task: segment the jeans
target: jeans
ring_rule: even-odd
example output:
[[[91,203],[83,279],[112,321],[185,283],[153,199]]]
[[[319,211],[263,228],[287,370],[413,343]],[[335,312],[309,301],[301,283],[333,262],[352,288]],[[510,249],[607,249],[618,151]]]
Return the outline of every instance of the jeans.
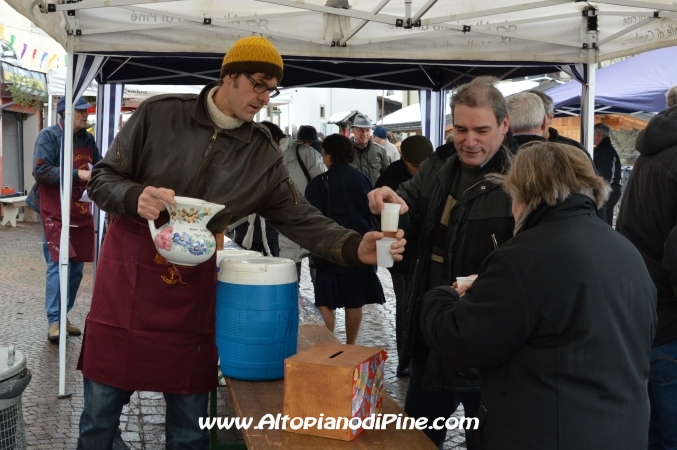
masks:
[[[132,392],[95,382],[84,377],[84,406],[79,425],[79,436],[77,446],[77,450],[111,450],[114,436],[119,425],[119,419],[125,401]],[[187,395],[163,393],[166,403],[165,433],[166,437],[166,448],[170,450],[206,450],[209,446],[209,434],[207,429],[199,429],[199,417],[208,417],[208,405],[209,393]]]
[[[47,242],[43,230],[43,253],[47,265],[46,276],[45,307],[49,326],[60,321],[60,307],[61,303],[60,290],[59,267],[59,262],[52,261]],[[67,312],[70,312],[73,307],[74,303],[83,275],[84,262],[79,262],[69,261],[68,270],[68,295]]]
[[[648,450],[677,450],[677,338],[667,343],[652,348],[651,355],[649,384],[648,389],[651,409]]]
[[[480,392],[456,392],[444,390],[440,391],[428,391],[423,389],[423,378],[429,351],[420,341],[416,346],[411,362],[411,372],[405,404],[405,412],[410,416],[416,418],[424,417],[428,418],[428,424],[432,425],[434,420],[439,417],[449,418],[456,410],[459,404],[463,404],[466,418],[478,417],[481,397]],[[422,430],[440,450],[442,450],[447,433],[446,429],[439,430],[427,429]],[[479,430],[465,430],[466,442],[466,449],[471,450],[479,450]]]

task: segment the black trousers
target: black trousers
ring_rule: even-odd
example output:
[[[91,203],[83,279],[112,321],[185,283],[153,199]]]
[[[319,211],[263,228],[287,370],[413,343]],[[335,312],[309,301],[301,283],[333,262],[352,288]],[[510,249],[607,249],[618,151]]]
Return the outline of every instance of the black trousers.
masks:
[[[426,417],[429,425],[434,423],[435,419],[442,417],[448,418],[455,412],[459,404],[463,404],[466,418],[478,417],[481,399],[481,392],[456,392],[444,390],[440,391],[428,391],[423,388],[423,381],[429,350],[421,341],[416,343],[411,363],[411,372],[405,404],[405,412],[410,416],[415,418]],[[426,427],[423,431],[440,450],[443,448],[447,433],[446,428],[438,430]],[[466,429],[465,433],[467,450],[480,450],[480,429]]]
[[[608,199],[606,203],[605,221],[611,226],[613,226],[613,221],[615,205],[617,204],[621,196],[621,186],[612,186],[612,190]]]
[[[404,303],[404,295],[406,288],[406,280],[403,275],[391,272],[393,287],[396,299],[396,346],[398,353],[402,350],[401,346],[402,342],[402,335],[404,327],[404,322],[406,315],[406,307]]]

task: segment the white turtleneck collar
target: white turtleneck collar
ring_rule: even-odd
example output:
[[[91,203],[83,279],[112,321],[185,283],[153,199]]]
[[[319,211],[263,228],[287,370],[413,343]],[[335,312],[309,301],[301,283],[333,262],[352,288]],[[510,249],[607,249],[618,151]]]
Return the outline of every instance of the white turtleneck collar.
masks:
[[[214,95],[220,86],[216,86],[211,89],[207,96],[207,106],[209,115],[214,124],[221,129],[235,129],[241,126],[245,122],[242,120],[237,118],[233,118],[226,115],[217,107],[213,99]]]

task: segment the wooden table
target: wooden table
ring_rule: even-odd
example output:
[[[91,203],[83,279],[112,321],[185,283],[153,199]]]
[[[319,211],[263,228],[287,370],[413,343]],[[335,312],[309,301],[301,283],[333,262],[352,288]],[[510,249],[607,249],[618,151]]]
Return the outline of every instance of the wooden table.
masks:
[[[27,206],[25,202],[27,196],[16,196],[10,197],[0,198],[0,204],[2,204],[3,214],[3,218],[0,226],[4,226],[9,222],[12,227],[16,227],[16,219],[19,212],[19,208],[22,207]]]
[[[424,449],[435,450],[436,446],[420,430],[396,430],[394,424],[390,424],[386,430],[364,430],[357,438],[349,442],[300,434],[281,430],[256,430],[252,428],[266,414],[276,415],[283,412],[283,381],[265,382],[248,382],[227,378],[226,382],[237,413],[239,417],[253,418],[252,426],[243,432],[248,450],[254,450],[275,448],[294,449],[320,449],[324,450],[345,449]],[[299,325],[298,351],[302,351],[320,342],[338,342],[334,335],[323,325]],[[383,395],[383,414],[406,414],[384,390]]]

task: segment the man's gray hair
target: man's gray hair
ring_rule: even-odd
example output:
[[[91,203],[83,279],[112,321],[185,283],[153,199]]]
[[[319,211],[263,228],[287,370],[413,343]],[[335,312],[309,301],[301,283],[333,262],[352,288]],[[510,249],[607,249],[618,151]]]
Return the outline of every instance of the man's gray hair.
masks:
[[[602,123],[596,123],[594,126],[594,132],[595,132],[599,133],[602,138],[606,138],[610,136],[611,130],[611,129],[608,124]]]
[[[677,84],[671,87],[666,93],[666,99],[667,107],[669,108],[673,106],[677,105]]]
[[[549,118],[554,112],[554,102],[552,98],[548,95],[542,92],[535,90],[529,90],[525,92],[532,93],[536,95],[540,98],[543,103],[545,111],[545,113]]]
[[[537,95],[527,92],[523,92],[514,94],[507,98],[507,105],[510,118],[510,128],[513,133],[521,133],[540,128],[543,124],[545,113],[545,109],[542,101]]]
[[[501,124],[508,114],[506,103],[505,99],[502,94],[496,87],[498,79],[488,76],[481,76],[474,79],[470,82],[459,87],[453,96],[450,104],[453,116],[456,105],[464,105],[472,108],[483,107],[491,110],[494,114],[498,124]]]

